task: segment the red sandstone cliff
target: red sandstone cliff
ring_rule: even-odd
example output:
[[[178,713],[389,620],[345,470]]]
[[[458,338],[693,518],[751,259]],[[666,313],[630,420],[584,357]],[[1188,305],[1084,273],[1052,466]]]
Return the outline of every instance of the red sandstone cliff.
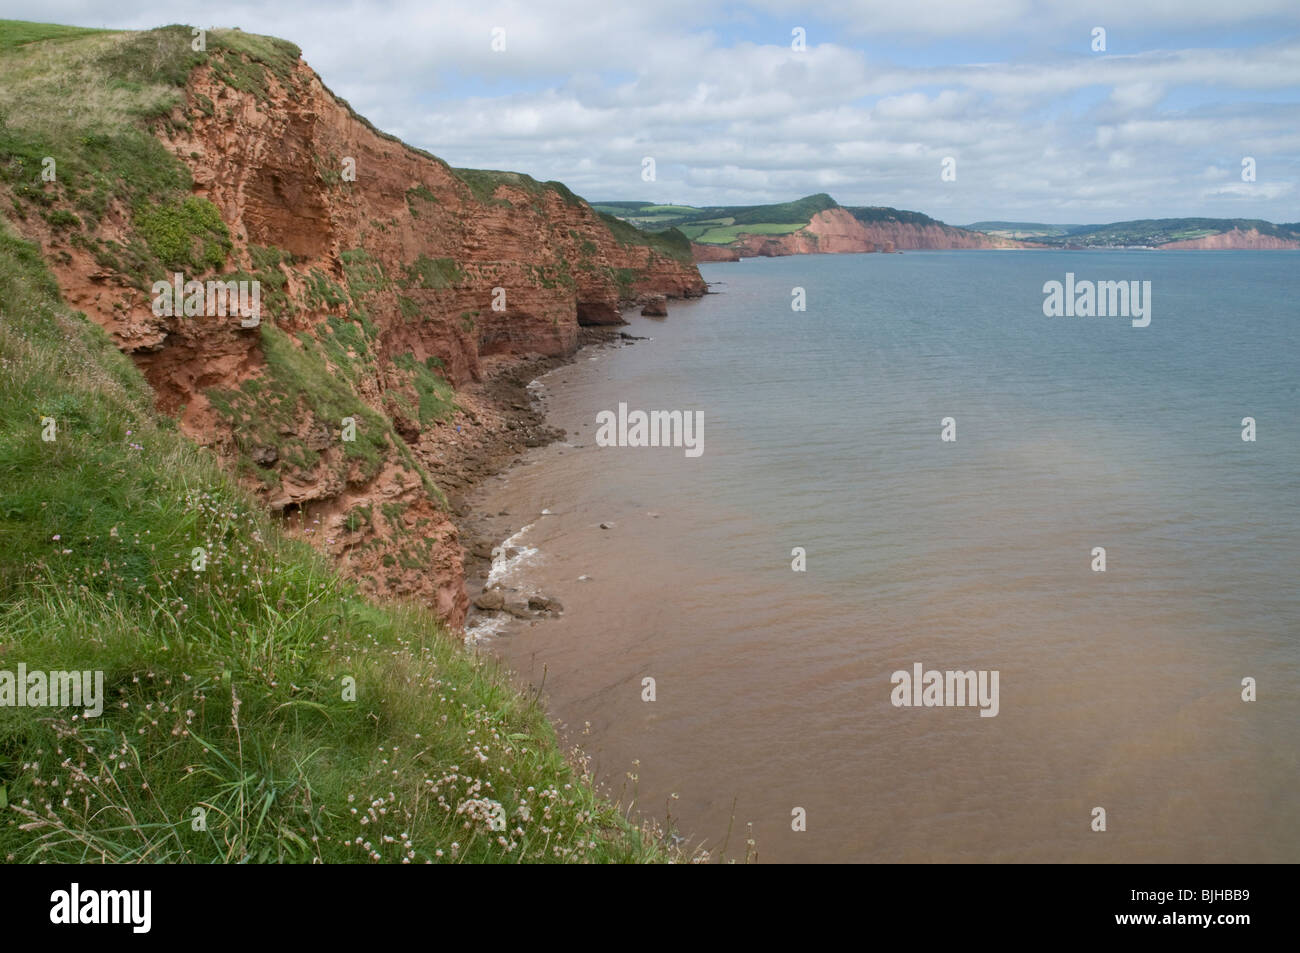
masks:
[[[898,250],[938,249],[1009,248],[1028,247],[1025,243],[938,224],[918,225],[890,221],[863,223],[846,208],[832,208],[817,213],[803,229],[783,235],[741,234],[736,240],[725,245],[692,244],[692,251],[697,262],[737,260],[742,257],[770,257],[802,254],[891,252]]]
[[[1205,250],[1209,249],[1258,250],[1300,249],[1300,241],[1263,235],[1257,229],[1243,230],[1235,228],[1228,231],[1202,238],[1172,242],[1157,246],[1162,249],[1178,249]]]
[[[877,245],[890,242],[899,250],[990,249],[999,249],[1033,247],[1031,243],[995,237],[978,232],[938,224],[918,225],[894,222],[864,224],[865,231]]]
[[[645,295],[698,296],[707,289],[693,264],[615,237],[587,204],[566,191],[507,174],[468,180],[435,158],[377,132],[326,89],[301,60],[284,82],[268,72],[269,98],[236,90],[205,64],[190,76],[186,104],[156,129],[161,140],[193,172],[194,192],[216,204],[234,242],[231,266],[262,282],[262,327],[242,330],[237,319],[155,317],[146,288],[170,275],[137,275],[102,265],[91,246],[101,239],[127,245],[132,239],[132,210],[110,207],[90,242],[70,243],[32,217],[23,227],[27,237],[41,242],[69,303],[101,325],[137,362],[156,392],[159,408],[176,417],[184,433],[215,450],[268,505],[293,516],[288,528],[337,558],[370,594],[420,599],[458,626],[468,608],[458,533],[428,475],[455,446],[491,423],[492,410],[468,394],[453,408],[437,403],[440,376],[456,388],[482,378],[486,360],[507,360],[527,354],[564,355],[576,350],[579,324],[619,323],[619,307]],[[351,444],[343,437],[344,417],[353,418],[361,435]],[[355,181],[344,177],[345,158],[354,163]]]
[[[732,261],[738,261],[742,257],[740,251],[731,245],[711,244],[703,244],[692,242],[691,248],[694,261],[699,262]]]

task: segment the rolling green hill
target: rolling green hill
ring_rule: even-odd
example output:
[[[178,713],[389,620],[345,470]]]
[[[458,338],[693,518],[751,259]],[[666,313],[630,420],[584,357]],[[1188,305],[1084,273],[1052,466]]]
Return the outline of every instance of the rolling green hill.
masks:
[[[887,207],[840,206],[831,196],[821,193],[785,203],[747,206],[720,206],[698,207],[630,201],[594,202],[593,208],[650,232],[674,228],[693,243],[723,245],[735,241],[740,234],[777,235],[800,231],[818,212],[842,207],[865,225],[892,223],[921,227],[935,226],[1053,247],[1153,247],[1221,234],[1235,229],[1285,241],[1300,241],[1300,223],[1278,224],[1256,219],[1182,218],[1128,221],[1097,225],[996,221],[983,221],[964,226],[950,226],[923,213]]]
[[[962,226],[968,230],[979,231],[991,235],[1021,240],[1039,240],[1064,236],[1089,227],[1084,225],[1032,223],[1025,222],[984,221]]]
[[[893,223],[916,226],[932,226],[949,227],[942,222],[920,212],[901,210],[890,207],[847,207],[849,211],[861,222],[868,225],[872,224]]]
[[[889,222],[922,226],[944,224],[924,214],[887,207],[842,207],[829,194],[819,193],[789,202],[763,205],[694,207],[682,205],[662,205],[645,202],[625,201],[593,202],[592,207],[601,212],[621,219],[647,231],[674,228],[691,241],[702,244],[728,244],[742,234],[775,235],[793,233],[805,227],[817,213],[841,207],[866,225]]]
[[[592,207],[597,211],[652,232],[674,228],[690,241],[706,244],[725,244],[735,240],[740,233],[761,234],[785,234],[803,229],[817,212],[837,207],[837,203],[828,195],[821,193],[790,202],[769,205],[696,207],[681,205],[665,205],[643,202],[592,202]]]

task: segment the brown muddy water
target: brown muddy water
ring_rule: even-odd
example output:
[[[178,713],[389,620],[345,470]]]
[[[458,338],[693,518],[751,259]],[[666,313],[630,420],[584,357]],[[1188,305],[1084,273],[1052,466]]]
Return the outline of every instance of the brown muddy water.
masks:
[[[1281,253],[966,253],[808,257],[701,266],[725,294],[673,305],[668,319],[632,318],[628,333],[653,339],[584,353],[536,382],[551,423],[569,434],[485,484],[471,501],[520,552],[493,565],[493,582],[560,599],[564,613],[544,622],[480,618],[474,633],[528,684],[541,683],[566,740],[583,747],[610,790],[704,845],[741,859],[750,822],[760,861],[1247,862],[1300,860],[1297,746],[1300,619],[1300,428],[1295,419],[1294,287]],[[1160,308],[1148,329],[1043,318],[1041,283],[1066,272],[1108,273],[1153,279]],[[595,446],[596,415],[623,402],[633,409],[702,411],[704,450]],[[998,714],[981,718],[979,707],[892,705],[892,672],[925,669],[999,672]],[[1268,420],[1268,439],[1242,442],[1240,418]],[[791,287],[808,288],[809,312],[791,313]],[[956,418],[957,441],[939,440],[944,416]],[[1257,679],[1258,700],[1242,701],[1242,678]],[[793,548],[806,549],[807,571],[791,571]],[[1092,571],[1096,546],[1107,549],[1107,571]],[[1093,831],[1095,807],[1106,809],[1106,831]],[[643,679],[654,678],[655,701],[643,701]],[[806,813],[806,830],[791,829],[797,808]]]

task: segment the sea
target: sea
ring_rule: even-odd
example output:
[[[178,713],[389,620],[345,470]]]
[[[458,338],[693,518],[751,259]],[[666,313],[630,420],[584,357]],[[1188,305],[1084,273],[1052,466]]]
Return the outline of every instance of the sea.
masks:
[[[531,385],[566,440],[536,450],[479,489],[476,508],[505,514],[492,582],[560,600],[559,617],[532,622],[479,619],[471,636],[542,693],[567,745],[580,747],[609,797],[720,860],[771,862],[1300,862],[1300,255],[1294,252],[1042,250],[803,256],[700,265],[712,293],[653,319],[630,313],[621,345],[587,349]],[[1047,316],[1047,282],[1132,281],[1149,290],[1149,325],[1126,316]],[[621,445],[600,422],[624,411],[680,411],[703,423],[698,447]],[[948,673],[983,673],[996,698],[946,694]],[[945,683],[927,699],[910,678],[933,671]]]

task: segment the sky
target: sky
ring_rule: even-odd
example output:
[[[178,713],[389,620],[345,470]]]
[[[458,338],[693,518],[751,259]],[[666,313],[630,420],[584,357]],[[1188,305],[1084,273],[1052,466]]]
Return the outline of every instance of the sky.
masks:
[[[589,200],[640,200],[705,205],[767,203],[825,191],[844,205],[885,205],[925,212],[953,225],[992,220],[1087,224],[1138,218],[1198,216],[1300,221],[1300,0],[888,0],[821,0],[811,3],[764,0],[481,0],[477,2],[288,0],[225,3],[62,0],[0,0],[0,17],[115,28],[145,28],[173,23],[238,28],[293,40],[330,88],[379,127],[458,166],[512,170],[563,182]],[[1253,159],[1254,181],[1242,178],[1245,159]],[[653,181],[646,180],[646,158],[654,159]]]

